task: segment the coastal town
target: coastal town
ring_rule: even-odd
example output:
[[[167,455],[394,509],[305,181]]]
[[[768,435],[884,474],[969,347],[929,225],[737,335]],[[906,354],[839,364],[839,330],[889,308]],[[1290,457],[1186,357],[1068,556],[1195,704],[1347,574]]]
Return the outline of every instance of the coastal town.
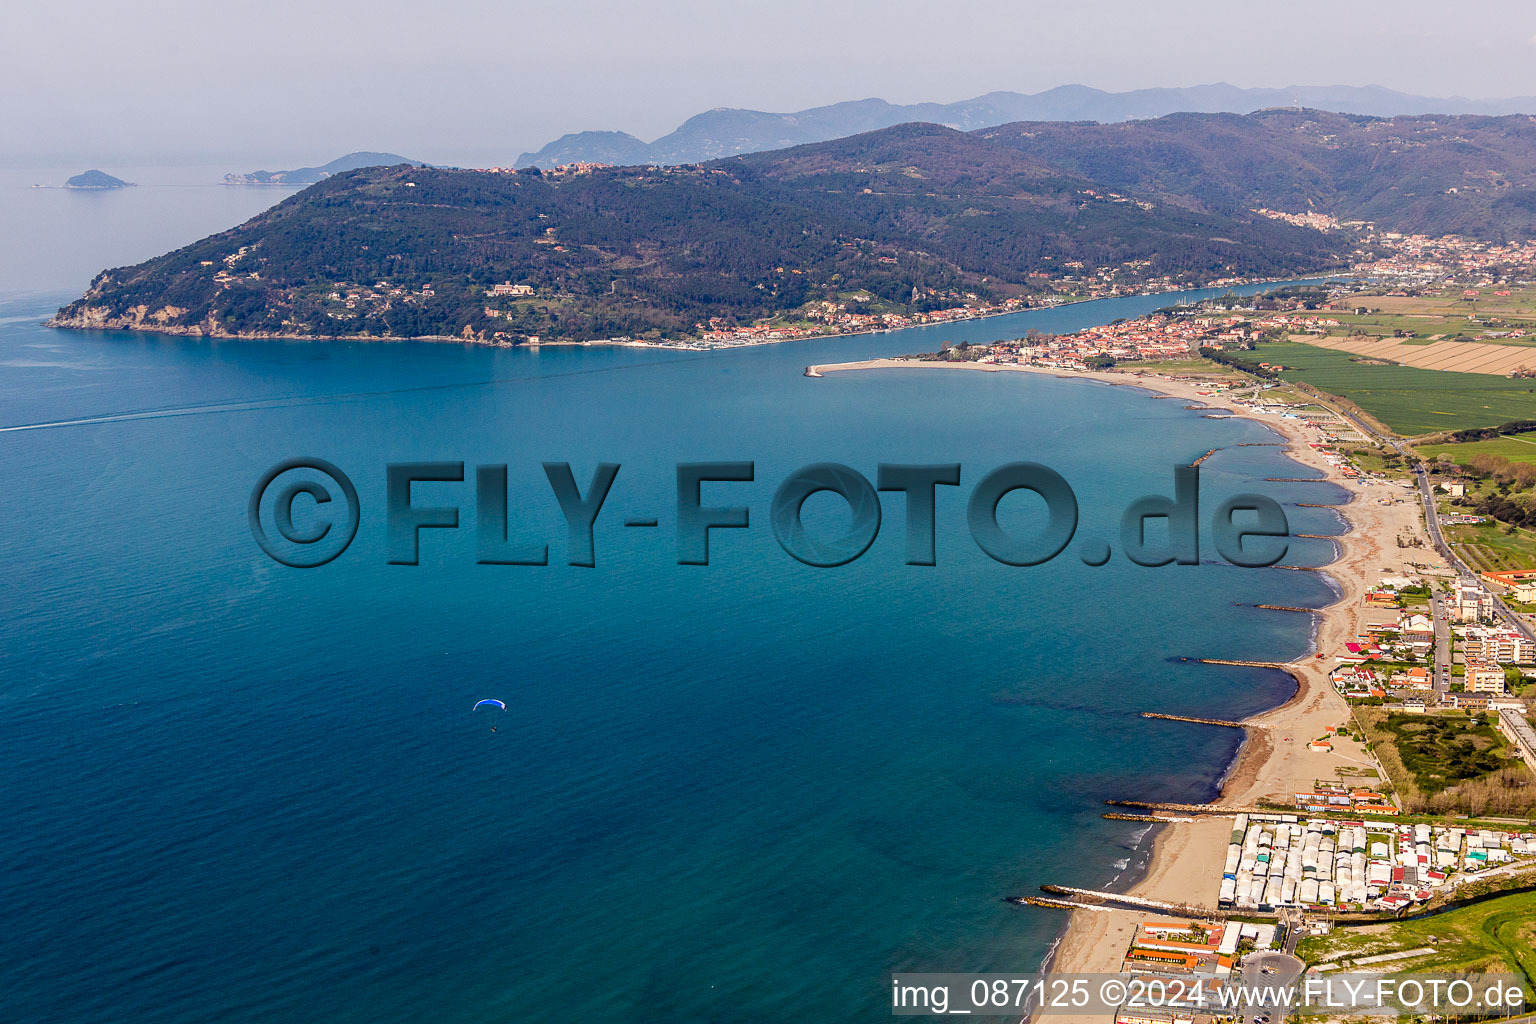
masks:
[[[1350,271],[1334,278],[1328,302],[1270,300],[1260,317],[1141,318],[1023,347],[1021,357],[1038,365],[1083,368],[1084,361],[1105,358],[1154,360],[1181,353],[1180,342],[1234,343],[1286,334],[1329,335],[1347,324],[1329,313],[1359,310],[1347,300],[1366,281],[1386,283],[1385,295],[1399,297],[1449,289],[1475,313],[1476,299],[1506,297],[1510,282],[1536,280],[1536,242],[1495,243],[1454,235],[1435,237],[1376,231],[1360,222],[1344,224],[1322,213],[1292,214],[1260,209],[1253,212],[1321,231],[1348,228],[1362,233]],[[879,332],[964,321],[1087,300],[1172,293],[1191,286],[1172,277],[1146,279],[1142,260],[1088,272],[1081,262],[1067,261],[1053,271],[1040,273],[1033,293],[988,303],[971,291],[926,292],[914,287],[911,300],[923,299],[931,308],[920,310],[886,309],[868,292],[850,292],[836,299],[813,301],[797,314],[743,325],[717,317],[695,323],[690,336],[639,339],[620,336],[584,342],[699,350]],[[530,302],[540,298],[533,285],[508,282],[485,289],[486,298]],[[495,330],[472,333],[466,338],[500,345],[539,344],[541,339]],[[1494,340],[1526,337],[1536,330],[1491,328],[1478,333]],[[1210,289],[1256,284],[1253,278],[1229,276],[1203,282]],[[487,318],[510,318],[514,310],[504,304],[486,304]],[[579,165],[546,173],[569,176],[592,172],[594,166]],[[338,291],[378,302],[383,297],[338,285]],[[381,283],[377,291],[408,298],[405,293]],[[1128,200],[1094,193],[1092,199],[1111,202]],[[778,274],[799,273],[792,268],[779,267]],[[491,168],[486,173],[513,173],[507,169]]]

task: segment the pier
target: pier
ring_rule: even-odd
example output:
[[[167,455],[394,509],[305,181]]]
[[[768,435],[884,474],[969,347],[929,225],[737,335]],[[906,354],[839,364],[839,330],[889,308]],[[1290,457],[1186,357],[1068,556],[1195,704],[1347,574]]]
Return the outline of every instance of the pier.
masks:
[[[1318,610],[1309,608],[1290,606],[1286,606],[1267,604],[1258,604],[1253,607],[1269,610],[1277,610],[1296,613],[1315,614]]]

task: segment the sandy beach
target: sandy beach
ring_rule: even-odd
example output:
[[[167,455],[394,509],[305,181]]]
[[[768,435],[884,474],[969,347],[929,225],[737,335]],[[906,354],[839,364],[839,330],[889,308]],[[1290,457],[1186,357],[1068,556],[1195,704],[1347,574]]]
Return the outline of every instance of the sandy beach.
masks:
[[[1383,576],[1416,573],[1407,563],[1442,564],[1431,547],[1399,547],[1397,537],[1423,536],[1422,515],[1415,491],[1392,483],[1347,481],[1310,444],[1322,442],[1321,430],[1305,421],[1233,410],[1234,414],[1265,424],[1284,438],[1286,455],[1349,489],[1354,499],[1339,509],[1349,528],[1338,540],[1340,553],[1327,569],[1341,596],[1318,613],[1316,651],[1332,652],[1365,628],[1364,593]],[[1290,794],[1339,773],[1375,769],[1373,759],[1357,740],[1335,738],[1330,753],[1308,747],[1330,727],[1349,723],[1349,707],[1327,679],[1332,660],[1310,653],[1284,666],[1297,679],[1297,692],[1285,704],[1245,722],[1247,738],[1224,781],[1219,800],[1235,806],[1252,806],[1262,799],[1288,803]],[[1159,827],[1148,872],[1130,891],[1146,897],[1215,907],[1231,818],[1209,816]],[[1132,934],[1143,915],[1128,911],[1073,912],[1049,962],[1052,972],[1117,972]],[[1129,386],[1222,409],[1221,397],[1198,394],[1207,386],[1148,373],[1070,371],[1005,364],[951,363],[882,359],[810,368],[816,374],[883,368],[1043,373],[1067,379],[1081,378],[1119,386]]]

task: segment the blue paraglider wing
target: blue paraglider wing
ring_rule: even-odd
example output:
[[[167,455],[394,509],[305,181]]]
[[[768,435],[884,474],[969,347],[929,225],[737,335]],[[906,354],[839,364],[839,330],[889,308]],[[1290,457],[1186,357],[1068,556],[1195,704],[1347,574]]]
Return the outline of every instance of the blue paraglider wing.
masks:
[[[506,706],[504,702],[494,699],[487,699],[479,702],[475,705],[476,709],[487,706],[494,706],[506,711]]]

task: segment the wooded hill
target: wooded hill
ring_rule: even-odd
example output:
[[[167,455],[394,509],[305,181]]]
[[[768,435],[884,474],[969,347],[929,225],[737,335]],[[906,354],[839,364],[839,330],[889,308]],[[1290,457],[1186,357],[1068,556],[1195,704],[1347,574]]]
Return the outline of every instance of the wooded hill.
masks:
[[[1384,229],[1506,237],[1536,231],[1536,122],[1525,116],[1379,119],[1305,111],[1271,111],[1248,115],[1182,115],[1116,125],[1030,123],[966,133],[930,124],[909,124],[829,142],[675,168],[613,167],[578,173],[492,173],[400,166],[339,172],[238,227],[137,266],[106,271],[55,322],[78,327],[138,326],[219,334],[434,336],[584,338],[687,335],[712,316],[735,324],[796,313],[817,300],[859,300],[861,309],[920,310],[1036,293],[1103,273],[1119,283],[1197,283],[1228,276],[1280,277],[1342,266],[1358,244],[1349,232],[1322,232],[1259,216],[1257,207],[1371,219]],[[486,289],[502,281],[528,285],[532,295],[487,297]]]

